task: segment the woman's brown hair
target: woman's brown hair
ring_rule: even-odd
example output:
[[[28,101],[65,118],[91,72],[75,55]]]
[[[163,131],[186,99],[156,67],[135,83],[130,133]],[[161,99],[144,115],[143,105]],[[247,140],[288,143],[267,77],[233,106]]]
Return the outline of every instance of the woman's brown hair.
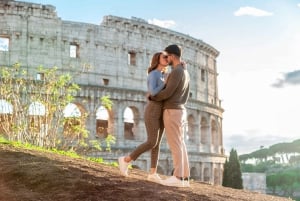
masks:
[[[147,70],[148,75],[149,73],[157,68],[159,64],[160,56],[162,53],[163,52],[158,52],[154,54],[152,58],[151,63]]]

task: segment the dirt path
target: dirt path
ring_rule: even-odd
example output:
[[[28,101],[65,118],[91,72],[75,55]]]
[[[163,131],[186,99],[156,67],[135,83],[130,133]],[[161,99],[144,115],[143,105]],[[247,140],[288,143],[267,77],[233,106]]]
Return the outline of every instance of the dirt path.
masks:
[[[191,182],[191,188],[184,188],[168,187],[145,180],[146,176],[145,172],[138,170],[132,170],[129,178],[125,178],[120,175],[117,168],[91,162],[81,159],[75,159],[55,154],[22,149],[0,144],[0,201],[85,201],[176,201],[275,201],[287,201],[289,199],[260,194],[241,190],[237,190],[195,182]]]

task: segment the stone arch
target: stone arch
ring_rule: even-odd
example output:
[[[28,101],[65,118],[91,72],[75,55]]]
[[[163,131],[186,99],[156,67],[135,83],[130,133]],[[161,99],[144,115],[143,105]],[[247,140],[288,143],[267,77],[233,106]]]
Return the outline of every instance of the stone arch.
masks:
[[[185,136],[187,137],[189,141],[194,142],[195,142],[195,119],[193,115],[191,114],[190,114],[187,119],[188,123],[187,135]]]
[[[218,143],[218,136],[217,129],[218,131],[216,122],[213,118],[213,120],[211,120],[211,144],[213,145],[217,145]]]
[[[202,117],[200,122],[200,126],[201,142],[202,144],[206,144],[208,141],[208,122],[206,118],[204,117]]]
[[[82,110],[81,112],[82,108],[81,110],[82,107],[79,107],[79,105],[75,103],[71,103],[67,104],[63,111],[63,114],[65,118],[72,117],[80,117],[82,114]]]
[[[223,175],[224,171],[223,166],[221,166],[219,174],[220,174],[220,183],[218,184],[222,185],[223,179]]]
[[[218,144],[222,146],[223,145],[222,132],[221,120],[219,119],[217,124],[218,130],[218,138],[219,136],[218,140]]]
[[[12,120],[13,112],[13,108],[12,104],[3,99],[0,99],[0,133],[5,135],[9,135],[9,134],[11,130]]]
[[[46,135],[47,129],[48,125],[47,127],[46,116],[47,110],[45,105],[37,101],[35,101],[30,104],[28,108],[28,118],[29,120],[28,125],[28,129],[30,133],[31,139],[30,138],[31,143],[38,144],[41,146],[43,145],[43,140]]]
[[[210,169],[207,167],[204,168],[204,174],[203,172],[204,175],[204,179],[203,177],[204,181],[205,182],[209,182],[210,180]]]
[[[194,180],[198,179],[198,176],[196,167],[192,167],[190,170],[190,175],[191,179],[195,179]]]
[[[220,178],[219,173],[220,175],[219,170],[218,168],[214,168],[214,184],[217,184],[215,185],[220,184]]]
[[[70,103],[64,108],[63,112],[64,120],[64,125],[63,132],[65,137],[68,138],[72,138],[75,134],[76,136],[77,132],[75,129],[76,126],[80,126],[85,127],[85,123],[87,116],[87,112],[86,110],[81,104],[77,103]]]
[[[110,115],[109,111],[105,107],[101,105],[96,111],[96,132],[97,136],[106,138],[107,137],[109,133],[109,129],[108,128],[112,126],[109,126],[109,125],[111,121]]]
[[[131,140],[135,139],[136,131],[137,126],[139,122],[139,116],[140,116],[137,108],[133,106],[127,106],[124,110],[123,114],[124,124],[124,138],[127,139]]]
[[[12,114],[13,112],[13,108],[12,104],[7,101],[3,99],[0,99],[0,114]]]

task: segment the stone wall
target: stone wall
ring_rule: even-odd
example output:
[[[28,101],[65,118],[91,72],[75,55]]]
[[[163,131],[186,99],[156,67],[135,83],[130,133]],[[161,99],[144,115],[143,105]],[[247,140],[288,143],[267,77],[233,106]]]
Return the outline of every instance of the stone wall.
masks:
[[[7,48],[0,49],[0,66],[10,66],[18,62],[30,72],[30,76],[34,79],[38,77],[35,70],[37,66],[42,65],[47,68],[57,66],[61,73],[71,72],[75,76],[75,80],[80,86],[82,90],[77,94],[75,104],[88,114],[86,125],[90,132],[90,139],[99,139],[96,126],[97,118],[96,110],[101,106],[100,97],[109,95],[113,103],[113,109],[109,111],[108,132],[114,134],[118,142],[112,147],[113,151],[109,153],[97,152],[91,154],[95,156],[101,156],[110,161],[116,161],[117,157],[128,153],[146,139],[143,115],[144,108],[146,101],[145,97],[146,91],[146,70],[153,54],[170,44],[176,43],[183,47],[183,58],[186,62],[191,76],[191,92],[187,107],[188,118],[186,143],[188,148],[192,178],[215,184],[221,184],[223,169],[223,165],[225,160],[222,134],[222,115],[223,111],[218,94],[217,69],[217,63],[216,59],[219,53],[215,48],[200,40],[184,34],[150,24],[139,18],[128,19],[115,16],[105,16],[100,25],[60,20],[54,6],[14,1],[0,1],[0,40],[8,41]],[[172,159],[167,144],[164,138],[162,145],[159,164],[160,173],[170,174],[172,170]],[[134,114],[131,140],[125,137],[124,122],[124,112],[126,108],[130,108]],[[145,170],[149,169],[149,152],[141,156],[134,164],[138,167]]]

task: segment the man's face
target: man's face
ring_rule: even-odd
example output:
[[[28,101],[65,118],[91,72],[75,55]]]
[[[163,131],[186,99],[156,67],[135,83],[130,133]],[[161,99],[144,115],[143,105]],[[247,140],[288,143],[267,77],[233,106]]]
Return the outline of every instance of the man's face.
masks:
[[[167,58],[169,65],[173,66],[173,55],[172,54],[168,54],[168,60]]]

